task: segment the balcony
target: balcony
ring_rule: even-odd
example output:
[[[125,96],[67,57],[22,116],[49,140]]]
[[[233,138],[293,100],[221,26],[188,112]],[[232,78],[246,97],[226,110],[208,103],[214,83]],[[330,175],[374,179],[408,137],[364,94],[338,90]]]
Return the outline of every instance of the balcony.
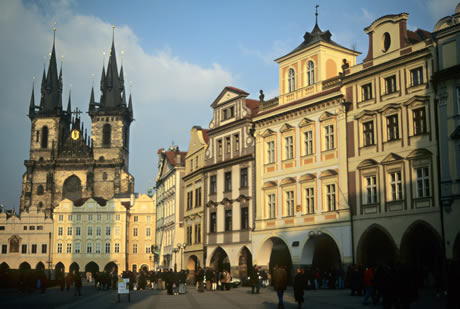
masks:
[[[295,91],[284,94],[279,97],[280,104],[286,104],[303,98],[308,97],[321,92],[341,86],[342,82],[342,78],[339,74],[339,76],[334,77],[305,87],[297,89]]]

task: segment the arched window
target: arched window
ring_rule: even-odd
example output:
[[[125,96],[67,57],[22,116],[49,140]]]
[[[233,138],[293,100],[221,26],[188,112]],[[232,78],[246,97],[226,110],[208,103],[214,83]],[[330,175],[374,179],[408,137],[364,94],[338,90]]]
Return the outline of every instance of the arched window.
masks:
[[[102,142],[103,146],[109,147],[111,143],[111,125],[106,123],[103,127],[103,137]]]
[[[291,92],[295,91],[295,72],[293,68],[289,69],[288,78],[289,88],[289,92]]]
[[[44,193],[44,189],[42,185],[39,185],[37,188],[37,195],[43,195]]]
[[[73,175],[69,177],[64,181],[63,190],[63,199],[67,198],[68,199],[74,201],[75,201],[81,198],[82,194],[82,188],[80,179],[77,176]]]
[[[45,125],[42,129],[41,144],[41,148],[47,148],[48,144],[48,127],[46,126]]]
[[[127,150],[129,147],[129,130],[127,126],[124,126],[123,129],[124,136],[123,143],[124,146]]]
[[[311,85],[315,83],[315,74],[314,63],[313,61],[309,61],[307,65],[307,79],[308,85]]]

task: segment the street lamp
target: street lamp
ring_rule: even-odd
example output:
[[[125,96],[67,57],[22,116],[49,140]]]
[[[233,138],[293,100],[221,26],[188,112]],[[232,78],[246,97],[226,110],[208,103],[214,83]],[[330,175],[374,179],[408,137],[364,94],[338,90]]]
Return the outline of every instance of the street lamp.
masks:
[[[184,267],[184,256],[185,252],[184,252],[187,245],[186,243],[180,244],[182,243],[178,243],[177,246],[178,250],[181,250],[182,248],[182,252],[180,253],[181,263],[181,268],[183,271]]]
[[[176,257],[176,253],[180,250],[176,248],[175,248],[172,250],[174,254],[174,261],[175,259],[174,267],[174,271],[177,272],[177,268]]]

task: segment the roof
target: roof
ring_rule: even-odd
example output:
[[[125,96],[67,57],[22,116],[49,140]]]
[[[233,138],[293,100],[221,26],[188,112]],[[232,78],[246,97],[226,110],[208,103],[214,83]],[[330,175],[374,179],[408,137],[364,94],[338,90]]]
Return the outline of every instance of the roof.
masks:
[[[202,129],[203,138],[206,143],[208,144],[209,142],[209,138],[208,133],[209,129]]]
[[[416,43],[423,41],[432,37],[431,33],[425,30],[421,29],[417,29],[414,33],[414,31],[407,30],[407,36],[409,43],[413,44]]]
[[[223,89],[229,89],[233,90],[242,94],[249,95],[249,93],[245,92],[245,91],[235,87],[229,86],[227,86]]]
[[[184,152],[178,151],[179,152],[171,151],[165,151],[165,154],[170,163],[174,166],[181,164],[185,164],[185,157],[187,153],[188,152]],[[180,162],[176,162],[176,156],[177,152],[180,156]]]
[[[246,99],[246,105],[251,111],[251,117],[253,117],[258,114],[259,109],[259,105],[260,101],[251,99]]]

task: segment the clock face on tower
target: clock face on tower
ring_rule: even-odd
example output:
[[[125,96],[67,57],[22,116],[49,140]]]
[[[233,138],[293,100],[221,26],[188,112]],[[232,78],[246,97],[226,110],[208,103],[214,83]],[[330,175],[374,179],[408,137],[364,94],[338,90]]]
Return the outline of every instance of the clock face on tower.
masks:
[[[72,130],[71,135],[72,139],[75,140],[79,139],[80,135],[80,132],[77,130]]]

